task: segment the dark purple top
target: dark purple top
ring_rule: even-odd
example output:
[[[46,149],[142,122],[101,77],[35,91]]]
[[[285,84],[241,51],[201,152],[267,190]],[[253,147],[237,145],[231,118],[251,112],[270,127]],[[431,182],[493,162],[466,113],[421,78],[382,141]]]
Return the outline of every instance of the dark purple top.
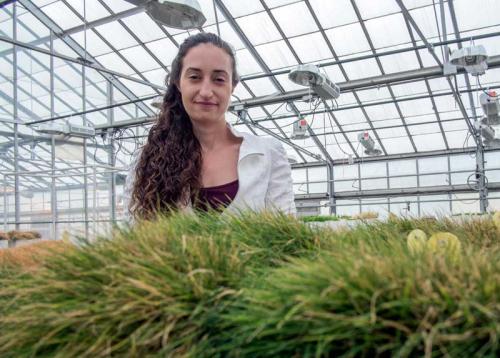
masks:
[[[237,193],[239,186],[239,182],[237,178],[235,181],[221,185],[211,187],[201,188],[199,194],[199,201],[195,208],[206,211],[210,208],[221,211],[231,203],[234,199]]]

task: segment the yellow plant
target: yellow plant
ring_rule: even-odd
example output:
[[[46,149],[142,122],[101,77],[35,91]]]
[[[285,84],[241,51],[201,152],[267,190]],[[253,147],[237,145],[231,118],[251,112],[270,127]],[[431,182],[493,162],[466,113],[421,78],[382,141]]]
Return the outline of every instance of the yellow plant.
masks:
[[[407,239],[407,243],[409,250],[412,254],[416,254],[424,251],[427,241],[427,236],[425,232],[419,229],[414,229],[408,234]]]
[[[456,235],[447,232],[438,232],[433,234],[427,242],[426,246],[429,251],[436,254],[446,255],[454,261],[456,261],[459,259],[461,251],[461,244]]]
[[[493,221],[498,230],[500,230],[500,211],[496,211],[493,216]]]

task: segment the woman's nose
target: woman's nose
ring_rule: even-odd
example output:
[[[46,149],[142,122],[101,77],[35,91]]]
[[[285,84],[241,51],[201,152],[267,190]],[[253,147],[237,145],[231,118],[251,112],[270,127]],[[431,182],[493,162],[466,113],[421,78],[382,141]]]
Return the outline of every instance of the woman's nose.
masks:
[[[203,80],[205,81],[202,81],[199,91],[200,96],[207,97],[211,97],[213,93],[213,88],[211,82],[207,80]]]

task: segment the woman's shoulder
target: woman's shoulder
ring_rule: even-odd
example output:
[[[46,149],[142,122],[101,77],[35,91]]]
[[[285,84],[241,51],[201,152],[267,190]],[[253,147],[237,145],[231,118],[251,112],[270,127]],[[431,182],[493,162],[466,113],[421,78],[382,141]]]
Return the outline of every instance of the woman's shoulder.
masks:
[[[253,142],[266,148],[273,149],[277,149],[281,147],[282,147],[282,142],[276,138],[275,137],[267,136],[266,137],[262,136],[255,135],[251,133],[245,133],[245,139],[249,139],[248,140]]]

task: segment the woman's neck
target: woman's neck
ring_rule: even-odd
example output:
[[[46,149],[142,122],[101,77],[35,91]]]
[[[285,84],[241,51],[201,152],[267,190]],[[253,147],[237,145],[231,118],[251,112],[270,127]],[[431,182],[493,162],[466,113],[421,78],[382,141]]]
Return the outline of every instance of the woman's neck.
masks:
[[[210,152],[218,149],[232,142],[231,139],[231,133],[224,119],[223,119],[213,123],[197,123],[193,122],[193,131],[201,146],[203,152]]]

